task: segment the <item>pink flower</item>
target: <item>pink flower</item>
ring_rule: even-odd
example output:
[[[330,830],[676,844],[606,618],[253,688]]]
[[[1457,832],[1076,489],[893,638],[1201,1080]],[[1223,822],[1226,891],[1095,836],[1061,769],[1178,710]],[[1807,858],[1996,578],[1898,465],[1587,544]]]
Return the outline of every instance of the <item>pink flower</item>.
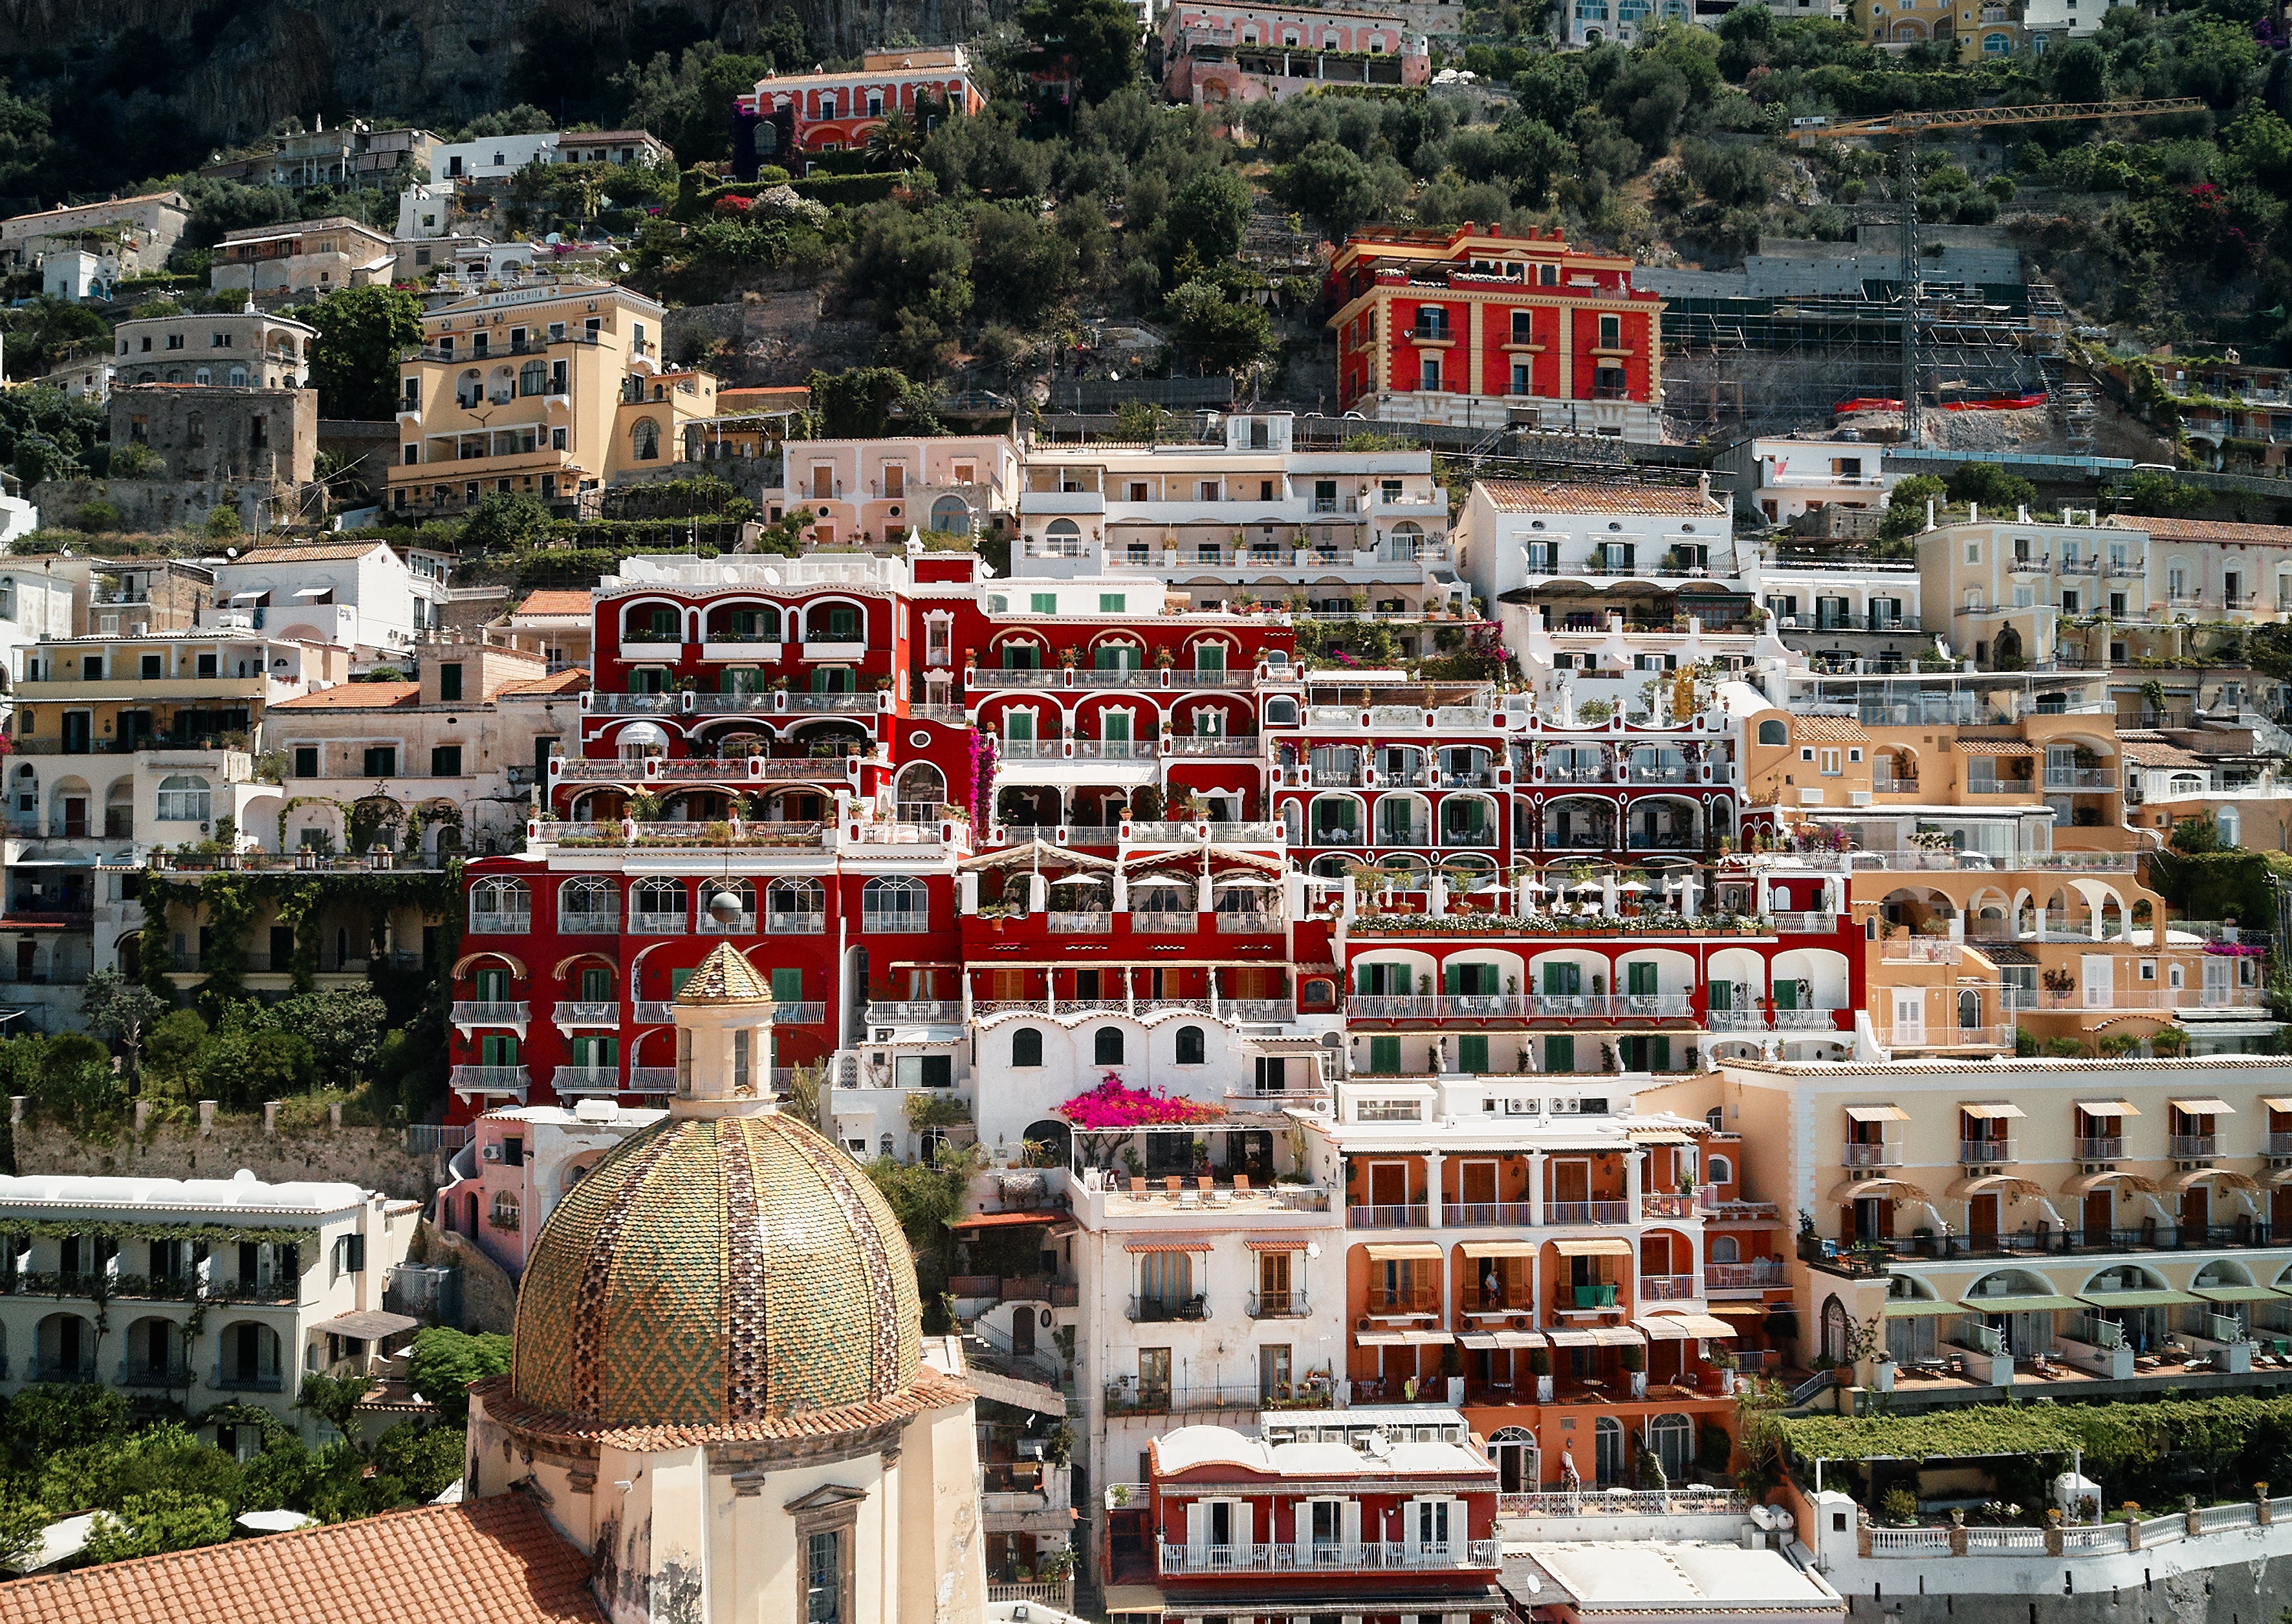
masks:
[[[1160,1090],[1148,1091],[1130,1089],[1110,1075],[1106,1081],[1060,1105],[1059,1113],[1077,1127],[1088,1130],[1108,1130],[1147,1125],[1183,1124],[1210,1121],[1223,1114],[1221,1106],[1172,1097]]]

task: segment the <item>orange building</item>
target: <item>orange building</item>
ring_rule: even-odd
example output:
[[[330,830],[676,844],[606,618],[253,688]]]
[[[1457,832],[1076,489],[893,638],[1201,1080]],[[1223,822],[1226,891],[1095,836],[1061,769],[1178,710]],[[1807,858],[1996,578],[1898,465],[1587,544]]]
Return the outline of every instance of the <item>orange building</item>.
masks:
[[[1340,407],[1384,420],[1493,427],[1508,424],[1654,444],[1661,438],[1660,297],[1632,288],[1630,258],[1572,250],[1558,232],[1514,234],[1467,222],[1449,231],[1371,228],[1352,237],[1333,261],[1326,289],[1339,339]]]

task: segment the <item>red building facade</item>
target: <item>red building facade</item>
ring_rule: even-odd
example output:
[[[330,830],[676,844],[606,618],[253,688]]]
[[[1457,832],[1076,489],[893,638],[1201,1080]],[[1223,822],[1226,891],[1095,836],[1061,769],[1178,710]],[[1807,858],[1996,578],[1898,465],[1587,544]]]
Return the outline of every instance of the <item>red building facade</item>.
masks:
[[[1388,420],[1497,426],[1508,423],[1654,444],[1661,436],[1660,297],[1632,288],[1630,258],[1575,251],[1556,232],[1516,235],[1469,223],[1447,232],[1370,227],[1350,239],[1333,261],[1324,293],[1339,340],[1340,407]]]

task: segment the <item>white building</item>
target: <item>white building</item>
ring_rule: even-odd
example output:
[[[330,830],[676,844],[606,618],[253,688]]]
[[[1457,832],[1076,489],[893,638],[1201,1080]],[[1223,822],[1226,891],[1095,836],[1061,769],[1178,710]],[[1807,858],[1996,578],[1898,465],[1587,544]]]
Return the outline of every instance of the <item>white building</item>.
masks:
[[[117,258],[81,247],[52,250],[44,256],[42,263],[42,292],[46,297],[73,302],[93,299],[109,299],[118,273]]]
[[[98,1382],[132,1395],[176,1399],[195,1413],[226,1402],[257,1406],[315,1443],[325,1424],[294,1405],[303,1374],[370,1374],[420,1323],[383,1309],[385,1280],[404,1259],[419,1216],[419,1205],[343,1183],[264,1183],[245,1170],[227,1179],[177,1180],[137,1178],[47,1176],[0,1178],[0,1229],[28,1244],[7,1256],[8,1291],[0,1297],[0,1332],[6,1356],[0,1390],[12,1394],[45,1382]],[[262,1447],[260,1428],[223,1424],[212,1435],[222,1448],[249,1454]]]
[[[421,633],[441,623],[448,591],[442,581],[418,576],[392,548],[379,541],[261,548],[215,563],[216,615],[245,611],[265,635],[349,648],[361,663],[408,659]]]
[[[189,314],[133,319],[118,324],[112,335],[113,375],[131,383],[170,382],[278,389],[302,388],[310,382],[309,367],[317,330],[302,322],[259,313],[250,308],[239,312]]]
[[[1884,508],[1888,494],[1904,470],[1884,466],[1881,444],[1829,434],[1796,435],[1756,438],[1731,445],[1715,460],[1715,469],[1730,477],[1735,498],[1743,510],[1760,513],[1769,526],[1784,526],[1810,511],[1827,507],[1876,512]]]

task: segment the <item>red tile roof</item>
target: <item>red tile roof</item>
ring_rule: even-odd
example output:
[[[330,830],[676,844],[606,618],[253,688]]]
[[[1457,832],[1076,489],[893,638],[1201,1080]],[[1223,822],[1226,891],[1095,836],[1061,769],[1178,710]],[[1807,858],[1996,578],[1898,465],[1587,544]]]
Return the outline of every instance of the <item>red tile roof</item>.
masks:
[[[592,599],[588,591],[576,590],[544,590],[533,591],[512,613],[522,615],[587,615],[591,611]]]
[[[589,669],[577,666],[539,678],[506,684],[497,692],[501,695],[577,694],[591,687],[591,673]]]
[[[121,1624],[148,1620],[198,1624],[605,1624],[589,1588],[590,1560],[551,1527],[540,1509],[522,1494],[508,1494],[453,1506],[432,1507],[0,1584],[0,1624]]]
[[[340,684],[275,703],[270,709],[376,710],[419,704],[422,687],[418,681],[356,682]]]
[[[1497,511],[1535,513],[1649,513],[1666,516],[1715,517],[1727,511],[1724,505],[1703,494],[1699,488],[1620,482],[1565,482],[1488,480],[1481,484]]]
[[[324,543],[310,545],[259,548],[241,554],[228,562],[240,565],[348,560],[363,558],[380,549],[387,551],[387,544],[379,541],[359,543]]]
[[[2109,527],[2146,532],[2151,539],[2171,542],[2216,542],[2292,546],[2292,527],[2218,521],[2208,519],[2164,518],[2114,514],[2108,521]]]

